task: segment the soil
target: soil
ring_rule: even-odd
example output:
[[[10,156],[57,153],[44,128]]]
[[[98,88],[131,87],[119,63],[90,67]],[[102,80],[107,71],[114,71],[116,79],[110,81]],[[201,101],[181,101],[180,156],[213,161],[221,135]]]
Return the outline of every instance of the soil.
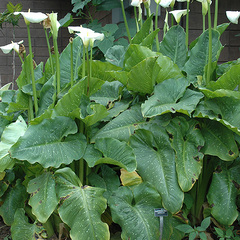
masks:
[[[11,239],[10,236],[11,236],[10,227],[5,225],[1,217],[0,218],[0,240],[7,240]]]

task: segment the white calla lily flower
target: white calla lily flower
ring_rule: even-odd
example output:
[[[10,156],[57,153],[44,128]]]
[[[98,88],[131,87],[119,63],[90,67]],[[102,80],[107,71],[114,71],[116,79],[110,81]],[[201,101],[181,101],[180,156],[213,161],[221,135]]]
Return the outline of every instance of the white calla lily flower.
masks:
[[[48,16],[46,14],[39,12],[32,12],[28,11],[30,12],[14,12],[14,15],[18,15],[21,14],[24,18],[26,24],[29,25],[31,23],[39,23],[46,19]]]
[[[50,26],[51,32],[56,39],[58,35],[58,31],[61,25],[60,24],[57,20],[57,13],[50,13],[52,14],[48,14],[48,16],[50,20]]]
[[[172,0],[161,0],[160,2],[160,6],[165,7],[163,8],[168,8],[172,2]]]
[[[238,24],[238,20],[240,16],[240,12],[238,11],[226,11],[226,15],[228,19],[231,23]]]
[[[179,2],[190,2],[190,0],[176,0]]]
[[[140,6],[142,2],[142,0],[132,0],[131,5],[135,7],[140,7]]]
[[[208,4],[209,4],[208,0],[195,0],[202,3],[202,14],[205,15],[207,14],[208,10]],[[213,1],[210,1],[210,5],[212,2]]]
[[[183,9],[185,10],[175,10],[170,12],[171,15],[172,13],[177,23],[179,23],[181,19],[181,17],[187,14],[187,9]]]
[[[73,27],[69,26],[68,29],[70,33],[74,32],[78,32],[76,34],[81,38],[85,47],[87,48],[89,45],[89,43],[92,48],[94,43],[95,40],[100,40],[101,42],[104,38],[104,34],[95,32],[92,30],[91,29],[82,27],[83,26],[77,27]]]
[[[0,49],[4,52],[2,53],[7,54],[9,53],[13,50],[15,50],[18,54],[19,52],[19,45],[23,43],[23,40],[19,42],[13,42],[10,44],[4,45],[6,46],[1,46]]]

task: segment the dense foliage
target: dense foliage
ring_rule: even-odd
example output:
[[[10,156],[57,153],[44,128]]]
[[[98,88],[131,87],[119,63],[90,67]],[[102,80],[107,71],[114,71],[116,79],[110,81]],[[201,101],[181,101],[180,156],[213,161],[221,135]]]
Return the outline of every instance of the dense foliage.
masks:
[[[210,219],[220,228],[232,225],[238,219],[239,211],[240,161],[239,157],[240,133],[240,64],[239,60],[218,65],[217,61],[223,48],[219,39],[229,24],[223,24],[214,29],[205,30],[200,36],[187,47],[185,30],[179,25],[172,26],[166,33],[159,45],[159,51],[156,51],[155,39],[159,29],[152,30],[153,15],[150,15],[128,45],[120,45],[122,40],[126,44],[126,39],[119,40],[106,50],[100,41],[90,51],[90,58],[80,37],[75,37],[58,57],[57,47],[47,62],[34,66],[34,78],[31,72],[32,64],[31,54],[25,57],[20,75],[17,80],[18,90],[8,90],[8,86],[4,86],[0,91],[1,100],[0,105],[0,214],[6,224],[11,226],[12,240],[25,239],[48,238],[55,234],[81,240],[103,239],[144,239],[155,240],[160,238],[159,220],[154,214],[154,208],[165,208],[168,212],[168,216],[164,218],[163,239],[183,239],[184,233],[179,226],[186,222],[192,226],[199,225],[205,219],[199,232],[205,231]],[[97,56],[98,52],[104,61],[90,59],[92,55]],[[209,44],[212,44],[211,58],[209,63]],[[109,24],[106,28],[116,32]],[[210,82],[207,81],[210,66]],[[209,30],[213,34],[209,38]],[[105,39],[109,38],[105,31]]]

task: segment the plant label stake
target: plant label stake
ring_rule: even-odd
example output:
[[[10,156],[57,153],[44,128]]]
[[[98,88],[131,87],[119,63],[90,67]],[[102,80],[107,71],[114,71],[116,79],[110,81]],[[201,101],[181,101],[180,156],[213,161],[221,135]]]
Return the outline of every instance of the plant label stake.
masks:
[[[166,211],[164,208],[156,208],[158,209],[154,209],[154,213],[155,217],[159,217],[160,221],[160,240],[162,240],[163,232],[163,217],[169,216],[168,215],[167,209]]]

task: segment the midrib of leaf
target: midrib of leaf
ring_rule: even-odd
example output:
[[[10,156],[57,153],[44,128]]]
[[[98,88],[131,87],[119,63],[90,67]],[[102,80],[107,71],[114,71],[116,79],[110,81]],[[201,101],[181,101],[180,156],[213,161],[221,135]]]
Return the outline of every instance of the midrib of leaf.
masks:
[[[88,204],[87,203],[87,199],[85,194],[84,189],[83,190],[80,186],[80,189],[82,193],[83,199],[84,209],[88,210],[86,212],[86,216],[87,214],[88,219],[90,219],[90,224],[92,231],[93,234],[95,231],[94,228],[92,224],[92,220],[91,215],[89,212]],[[94,236],[93,236],[95,240],[97,240],[97,237],[96,239],[95,233]]]

